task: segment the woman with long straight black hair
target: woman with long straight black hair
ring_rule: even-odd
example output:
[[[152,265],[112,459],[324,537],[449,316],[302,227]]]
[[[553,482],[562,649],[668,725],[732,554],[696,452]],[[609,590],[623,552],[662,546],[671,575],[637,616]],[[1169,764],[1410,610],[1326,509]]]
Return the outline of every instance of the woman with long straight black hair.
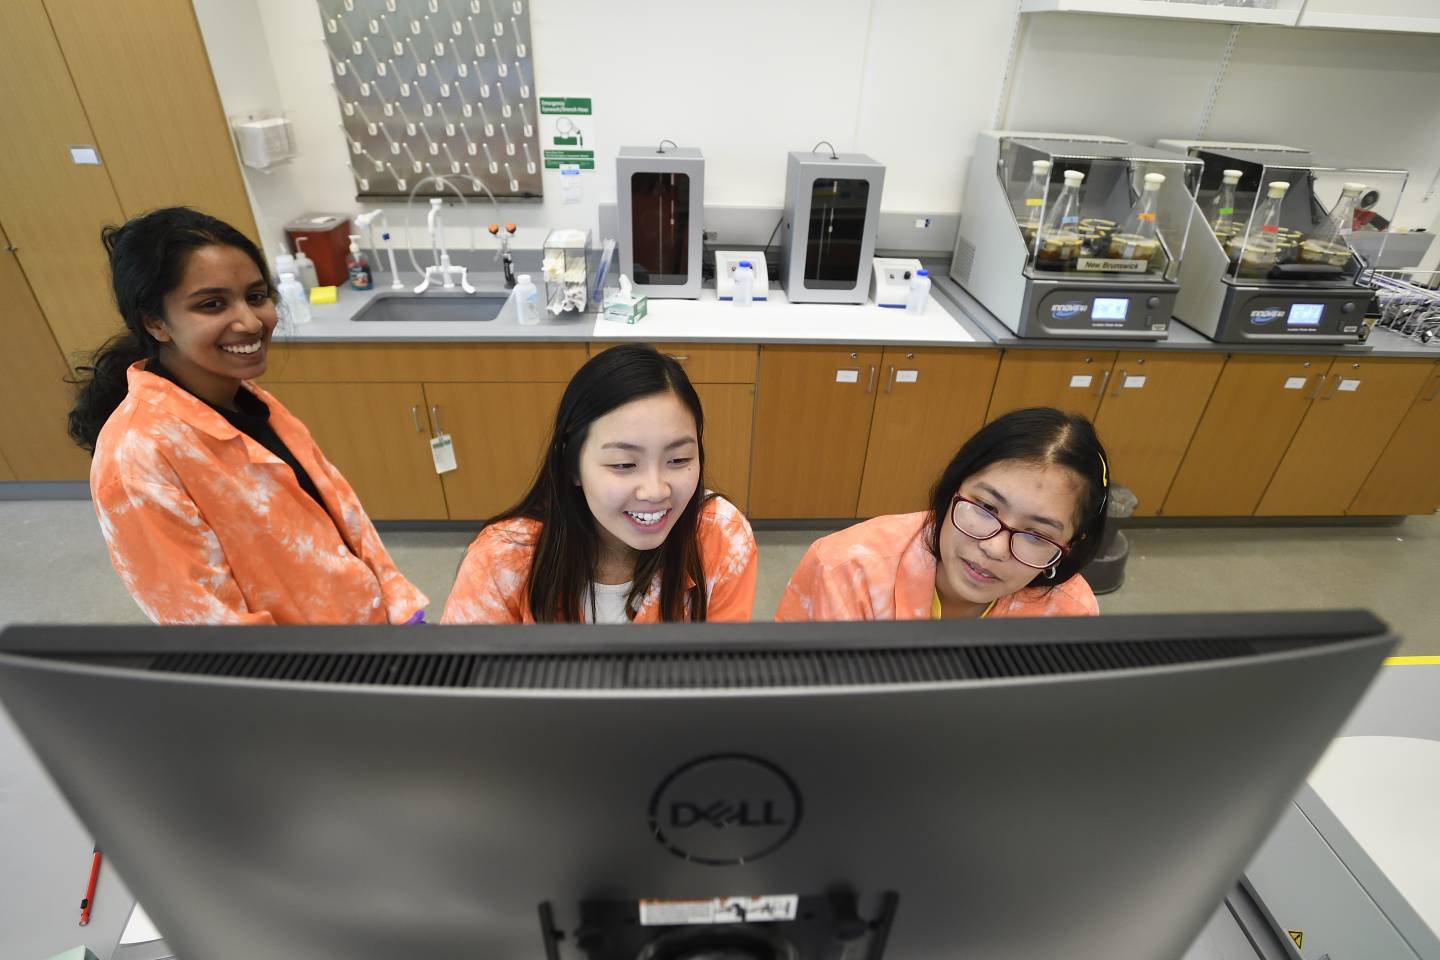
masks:
[[[703,416],[699,399],[679,362],[646,345],[621,345],[594,356],[576,373],[562,397],[545,457],[535,482],[518,504],[486,523],[466,554],[444,612],[445,623],[626,622],[749,620],[756,582],[756,545],[747,520],[732,503],[704,488]]]

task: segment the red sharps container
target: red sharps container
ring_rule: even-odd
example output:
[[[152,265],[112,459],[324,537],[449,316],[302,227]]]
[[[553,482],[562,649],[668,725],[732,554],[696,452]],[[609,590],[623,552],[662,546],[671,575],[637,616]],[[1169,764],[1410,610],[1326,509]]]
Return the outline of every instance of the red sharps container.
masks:
[[[352,223],[346,216],[317,213],[308,213],[286,224],[284,228],[288,244],[292,253],[296,251],[295,239],[302,238],[304,252],[313,260],[319,284],[327,286],[338,286],[345,283],[348,277],[346,262]]]

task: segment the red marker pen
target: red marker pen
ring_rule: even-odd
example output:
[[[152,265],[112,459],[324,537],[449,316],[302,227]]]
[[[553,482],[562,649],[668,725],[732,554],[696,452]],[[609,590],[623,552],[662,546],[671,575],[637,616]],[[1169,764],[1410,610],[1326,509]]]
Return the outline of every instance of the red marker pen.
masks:
[[[101,852],[96,845],[93,851],[92,863],[85,895],[81,902],[79,925],[88,925],[90,918],[93,901],[101,860]]]

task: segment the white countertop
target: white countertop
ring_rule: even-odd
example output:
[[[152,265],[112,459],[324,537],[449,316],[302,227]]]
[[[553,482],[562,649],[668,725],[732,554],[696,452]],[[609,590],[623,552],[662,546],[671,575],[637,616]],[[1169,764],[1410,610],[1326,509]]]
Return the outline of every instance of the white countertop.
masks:
[[[275,339],[286,342],[542,341],[586,341],[607,340],[829,343],[881,343],[901,345],[990,345],[990,339],[954,305],[932,294],[925,313],[914,316],[901,309],[879,307],[873,304],[791,304],[780,289],[771,289],[768,299],[743,308],[717,300],[714,289],[704,290],[698,300],[649,299],[649,315],[634,324],[605,320],[593,313],[553,317],[547,313],[539,325],[523,326],[517,322],[512,297],[494,320],[388,321],[356,321],[352,318],[375,297],[393,293],[410,296],[413,283],[402,291],[392,291],[386,286],[363,292],[341,287],[337,304],[311,306],[312,321],[294,328],[282,322]],[[495,275],[483,275],[472,280],[480,293],[506,292]],[[431,291],[426,297],[458,299],[467,296],[459,292]]]
[[[645,339],[726,340],[753,342],[933,343],[938,344],[974,343],[979,339],[957,320],[949,307],[932,295],[923,314],[911,314],[903,309],[879,307],[872,302],[857,304],[789,303],[783,291],[771,288],[767,299],[743,308],[717,299],[715,290],[705,289],[698,300],[649,300],[649,314],[634,325],[600,318],[594,325],[594,338],[605,340]]]

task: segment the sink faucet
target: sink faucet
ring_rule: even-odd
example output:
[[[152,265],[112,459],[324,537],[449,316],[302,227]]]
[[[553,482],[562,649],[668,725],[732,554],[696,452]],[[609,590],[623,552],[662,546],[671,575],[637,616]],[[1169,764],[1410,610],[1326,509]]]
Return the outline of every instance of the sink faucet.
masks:
[[[430,286],[434,278],[439,275],[443,289],[453,290],[456,285],[452,277],[458,273],[461,289],[469,295],[477,291],[468,281],[466,268],[452,264],[445,244],[441,210],[443,202],[441,198],[431,198],[427,222],[433,254],[437,257],[439,263],[426,266],[423,281],[413,290],[417,294],[424,293]]]
[[[374,223],[377,218],[386,225],[381,231],[392,279],[391,290],[404,290],[404,284],[401,280],[397,269],[393,245],[383,209],[377,208],[358,215],[354,219],[355,225],[366,232],[369,247],[378,252],[374,237]]]

